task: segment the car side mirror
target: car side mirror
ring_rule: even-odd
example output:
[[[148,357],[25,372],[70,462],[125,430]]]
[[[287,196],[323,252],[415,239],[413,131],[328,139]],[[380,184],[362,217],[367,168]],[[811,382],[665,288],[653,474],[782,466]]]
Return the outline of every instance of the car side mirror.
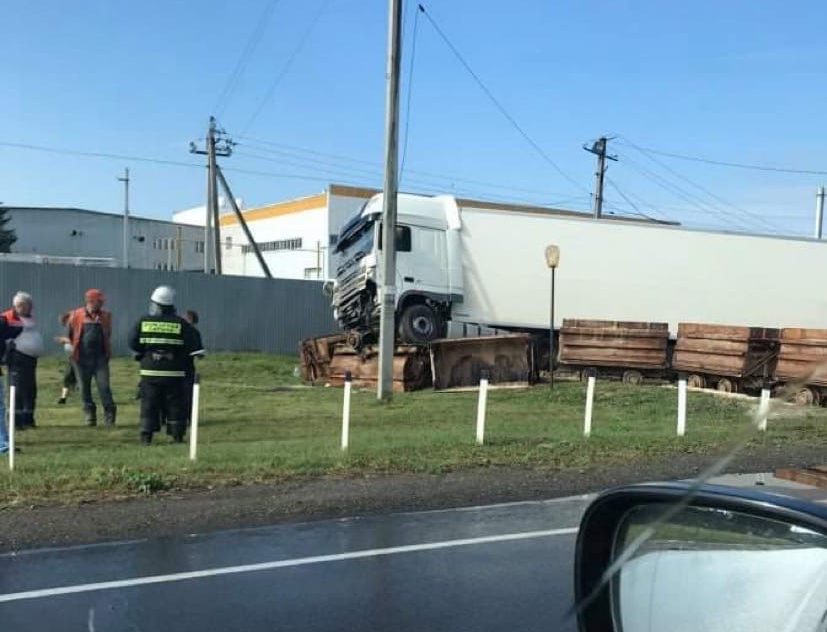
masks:
[[[778,630],[827,631],[827,507],[780,495],[716,486],[703,486],[695,490],[687,483],[632,486],[607,492],[592,503],[582,518],[577,544],[575,566],[575,594],[580,630],[585,632],[613,630],[628,632],[667,630],[671,632],[748,630],[755,632]]]

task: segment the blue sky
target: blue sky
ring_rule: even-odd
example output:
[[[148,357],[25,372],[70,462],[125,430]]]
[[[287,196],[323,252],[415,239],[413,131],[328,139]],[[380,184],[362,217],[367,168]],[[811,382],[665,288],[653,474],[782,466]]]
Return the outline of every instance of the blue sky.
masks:
[[[610,166],[607,202],[629,209],[618,188],[643,212],[696,225],[807,233],[811,230],[816,188],[827,176],[777,174],[704,165],[643,153],[632,145],[731,161],[827,170],[822,131],[827,95],[827,39],[822,36],[827,7],[822,1],[702,0],[681,3],[658,0],[517,0],[509,4],[485,0],[429,0],[424,6],[511,115],[578,186],[560,176],[514,129],[481,91],[424,17],[419,19],[403,188],[588,209],[595,160],[580,147],[601,134],[619,135],[609,146],[621,159]],[[263,35],[219,119],[240,144],[234,156],[223,161],[236,195],[253,205],[321,191],[328,181],[377,186],[381,181],[387,5],[385,0],[275,0],[265,21],[261,19],[272,0],[147,0],[143,2],[34,0],[4,6],[4,90],[0,105],[0,141],[189,162],[202,160],[188,153],[188,143],[200,137],[251,34],[260,23]],[[128,165],[133,175],[133,209],[155,218],[204,202],[205,176],[201,169],[124,160],[60,155],[0,145],[0,200],[8,205],[65,205],[119,211],[122,193],[116,177]],[[415,3],[406,5],[403,114],[406,106]],[[278,174],[264,176],[233,172],[229,168]],[[261,103],[266,92],[281,74],[271,98]],[[262,113],[247,127],[253,112]]]

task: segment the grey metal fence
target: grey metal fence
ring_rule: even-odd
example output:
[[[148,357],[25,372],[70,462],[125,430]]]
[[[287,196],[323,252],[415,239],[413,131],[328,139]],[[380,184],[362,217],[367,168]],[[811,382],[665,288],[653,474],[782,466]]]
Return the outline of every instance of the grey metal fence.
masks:
[[[207,349],[217,351],[257,351],[295,354],[300,339],[338,330],[327,298],[318,281],[220,276],[213,276],[196,273],[25,263],[0,263],[0,306],[4,309],[10,305],[14,293],[21,289],[32,294],[35,302],[34,314],[49,349],[58,354],[62,349],[49,341],[61,332],[58,320],[60,313],[83,304],[84,292],[91,287],[101,289],[106,295],[106,306],[113,314],[113,346],[116,355],[128,354],[127,337],[135,321],[148,310],[150,292],[158,285],[167,284],[176,288],[178,310],[194,309],[200,316],[199,328]]]

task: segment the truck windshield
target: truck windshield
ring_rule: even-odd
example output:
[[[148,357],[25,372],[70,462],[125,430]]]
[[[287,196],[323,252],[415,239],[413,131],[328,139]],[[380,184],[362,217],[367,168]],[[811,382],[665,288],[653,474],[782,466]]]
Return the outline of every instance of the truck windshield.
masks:
[[[366,254],[370,252],[373,246],[374,224],[374,220],[371,216],[366,218],[359,218],[357,221],[346,224],[341,233],[337,244],[335,252],[345,257],[355,256],[359,253]]]

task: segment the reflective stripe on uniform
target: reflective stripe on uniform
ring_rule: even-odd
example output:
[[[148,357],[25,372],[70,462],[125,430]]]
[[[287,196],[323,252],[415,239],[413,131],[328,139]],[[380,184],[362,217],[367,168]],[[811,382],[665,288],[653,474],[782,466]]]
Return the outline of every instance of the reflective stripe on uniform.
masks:
[[[177,334],[181,334],[182,330],[182,326],[180,322],[159,321],[148,321],[141,321],[141,333]]]
[[[142,344],[146,344],[151,345],[155,344],[160,345],[168,345],[181,346],[185,343],[183,339],[146,337],[141,337],[138,341]]]
[[[141,376],[154,377],[185,377],[185,371],[181,371],[171,370],[167,371],[163,370],[141,369],[140,374]]]

